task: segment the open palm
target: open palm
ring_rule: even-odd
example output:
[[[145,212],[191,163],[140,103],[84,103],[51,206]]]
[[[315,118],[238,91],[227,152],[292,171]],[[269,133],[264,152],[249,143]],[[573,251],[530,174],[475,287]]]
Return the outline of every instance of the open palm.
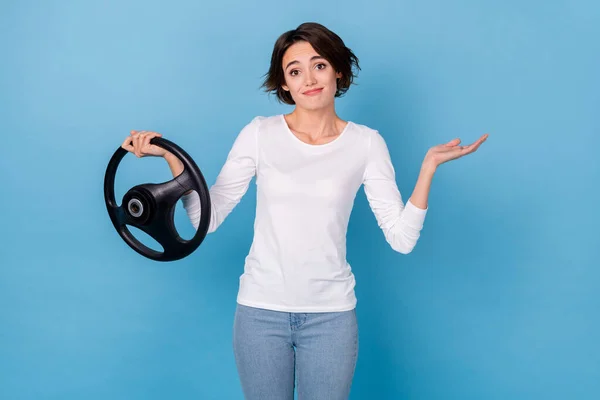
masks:
[[[454,139],[447,143],[443,144],[437,145],[429,149],[425,157],[426,161],[431,163],[436,167],[448,161],[459,158],[476,151],[482,143],[486,140],[489,135],[486,133],[473,143],[469,145],[463,146],[459,145],[462,141],[458,138]]]

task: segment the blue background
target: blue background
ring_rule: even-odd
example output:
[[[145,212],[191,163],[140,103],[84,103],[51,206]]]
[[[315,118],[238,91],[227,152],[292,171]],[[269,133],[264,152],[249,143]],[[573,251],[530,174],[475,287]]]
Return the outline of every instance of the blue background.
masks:
[[[348,257],[357,279],[360,350],[351,399],[596,399],[600,397],[600,279],[599,212],[600,4],[592,1],[391,1],[301,2],[220,0],[211,2],[130,0],[85,2],[73,1],[1,1],[0,10],[1,241],[0,246],[0,399],[242,399],[231,346],[233,313],[243,261],[251,243],[255,201],[255,183],[223,225],[192,256],[174,263],[157,263],[139,256],[118,237],[106,213],[101,187],[108,160],[132,128],[158,131],[188,151],[212,185],[239,130],[256,115],[271,115],[293,110],[258,90],[277,36],[305,21],[321,22],[340,35],[359,57],[363,70],[349,94],[336,102],[340,117],[378,128],[388,143],[404,200],[409,198],[427,148],[459,136],[467,144],[489,131],[489,140],[474,154],[442,166],[434,177],[427,219],[419,243],[410,255],[395,253],[386,242],[360,189],[348,231]],[[136,183],[167,181],[171,176],[164,160],[126,157],[117,174],[117,199]],[[191,237],[193,230],[180,205],[175,220],[184,237]]]

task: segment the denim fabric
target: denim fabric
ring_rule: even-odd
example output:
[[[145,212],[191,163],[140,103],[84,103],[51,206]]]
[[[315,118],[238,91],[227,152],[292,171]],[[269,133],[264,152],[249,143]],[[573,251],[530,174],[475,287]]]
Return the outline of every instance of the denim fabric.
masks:
[[[294,400],[294,389],[297,390],[298,400],[348,400],[357,359],[358,349],[358,329],[355,309],[341,312],[307,313],[292,313],[255,308],[237,304],[234,321],[233,336],[234,354],[243,392],[246,400]]]

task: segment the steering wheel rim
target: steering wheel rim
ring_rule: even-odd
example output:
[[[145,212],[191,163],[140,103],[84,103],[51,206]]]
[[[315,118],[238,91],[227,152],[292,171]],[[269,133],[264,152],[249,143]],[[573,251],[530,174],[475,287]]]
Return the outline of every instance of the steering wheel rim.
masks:
[[[114,191],[114,183],[119,164],[128,151],[119,147],[112,156],[107,166],[104,181],[104,194],[106,207],[111,221],[121,238],[137,253],[152,260],[165,262],[178,260],[188,256],[195,251],[205,238],[210,224],[211,206],[209,190],[203,175],[193,159],[180,147],[167,139],[160,137],[151,138],[150,143],[158,146],[175,155],[183,163],[184,168],[181,174],[166,182],[158,184],[147,184],[137,185],[129,189],[124,196],[120,206],[116,203]],[[201,214],[198,228],[193,238],[187,240],[180,237],[174,225],[174,213],[177,202],[181,196],[191,190],[195,190],[199,195],[201,206]],[[150,248],[138,240],[126,226],[134,226],[148,234],[160,243],[164,251],[160,252]]]

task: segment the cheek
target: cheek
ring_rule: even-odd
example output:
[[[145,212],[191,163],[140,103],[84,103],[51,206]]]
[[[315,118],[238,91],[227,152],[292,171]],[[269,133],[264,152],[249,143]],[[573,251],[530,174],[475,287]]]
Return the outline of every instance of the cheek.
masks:
[[[299,86],[299,78],[297,77],[286,76],[285,78],[286,86],[292,91]]]
[[[320,80],[328,86],[333,87],[337,87],[337,79],[335,75],[328,71],[323,71],[323,73]]]

